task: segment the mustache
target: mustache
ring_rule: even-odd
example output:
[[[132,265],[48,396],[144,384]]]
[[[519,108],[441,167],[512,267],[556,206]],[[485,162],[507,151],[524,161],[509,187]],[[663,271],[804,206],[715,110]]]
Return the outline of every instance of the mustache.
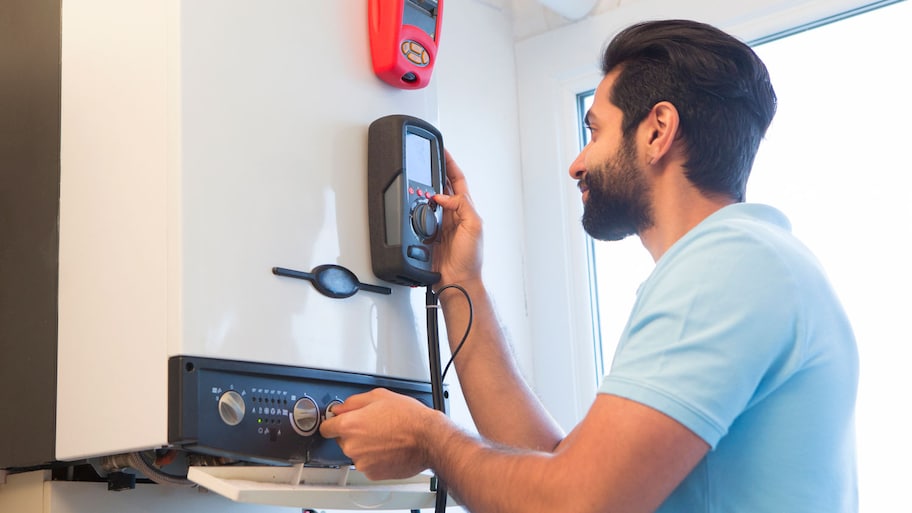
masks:
[[[577,183],[577,187],[581,192],[585,192],[591,188],[590,176],[587,172],[583,177],[579,179]]]
[[[600,178],[597,173],[593,172],[586,172],[584,176],[579,179],[576,185],[580,192],[584,192],[595,189],[599,188],[601,183]]]

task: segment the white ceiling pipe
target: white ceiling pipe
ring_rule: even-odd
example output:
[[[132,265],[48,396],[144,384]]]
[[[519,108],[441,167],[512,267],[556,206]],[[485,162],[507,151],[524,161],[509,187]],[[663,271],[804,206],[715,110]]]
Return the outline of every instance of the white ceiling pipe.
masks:
[[[595,6],[599,0],[538,0],[539,3],[557,13],[565,18],[572,20],[579,20],[586,16]]]

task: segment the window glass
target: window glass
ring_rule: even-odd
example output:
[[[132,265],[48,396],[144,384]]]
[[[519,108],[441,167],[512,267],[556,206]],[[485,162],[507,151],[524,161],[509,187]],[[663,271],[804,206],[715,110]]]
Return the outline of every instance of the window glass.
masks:
[[[648,276],[654,264],[650,255],[642,245],[637,237],[629,237],[621,241],[607,243],[595,241],[589,238],[589,266],[591,281],[591,301],[593,310],[595,351],[597,362],[597,376],[603,376],[609,368],[619,338],[633,305],[637,288]],[[594,89],[578,95],[581,133],[580,139],[581,147],[588,144],[590,134],[584,127],[583,122],[586,113],[592,104]]]
[[[818,256],[835,286],[856,332],[861,364],[856,418],[861,512],[889,511],[904,502],[912,451],[908,439],[912,424],[905,410],[909,402],[907,377],[912,359],[912,333],[903,321],[909,314],[912,279],[911,211],[912,167],[906,154],[912,132],[907,121],[912,118],[907,62],[912,48],[906,32],[912,19],[909,1],[899,3],[755,47],[756,51],[767,64],[780,102],[778,112],[757,157],[748,190],[748,200],[772,204],[788,214],[795,233]]]

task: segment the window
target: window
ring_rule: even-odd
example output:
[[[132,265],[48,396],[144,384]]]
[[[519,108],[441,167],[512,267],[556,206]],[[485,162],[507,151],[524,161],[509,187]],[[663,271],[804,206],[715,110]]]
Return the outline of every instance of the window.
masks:
[[[779,96],[780,108],[758,155],[748,195],[752,200],[778,205],[791,219],[795,233],[817,254],[830,276],[851,319],[858,340],[861,368],[856,418],[861,512],[888,511],[901,502],[910,473],[906,464],[912,457],[908,436],[912,429],[904,405],[909,403],[907,374],[912,357],[912,335],[903,320],[908,314],[912,275],[909,241],[912,204],[907,197],[912,189],[911,167],[904,151],[912,132],[906,122],[912,115],[905,65],[911,46],[905,33],[912,19],[912,5],[903,2],[759,46],[755,50],[767,63]]]
[[[904,32],[912,20],[912,5],[901,2],[754,46],[767,65],[779,98],[779,111],[758,153],[748,190],[748,200],[777,206],[791,219],[794,233],[810,247],[823,263],[851,319],[857,336],[861,362],[857,422],[860,507],[861,512],[887,511],[904,502],[912,450],[908,438],[912,425],[905,411],[909,402],[907,376],[912,358],[912,333],[904,322],[909,313],[912,282],[910,239],[912,232],[912,170],[905,152],[912,133],[907,122],[912,116],[905,62],[912,46]],[[618,244],[593,244],[595,295],[606,368],[633,301],[633,293],[652,267],[651,258],[635,237]]]
[[[595,352],[597,363],[597,376],[603,376],[608,370],[619,338],[634,303],[636,289],[648,276],[654,265],[652,258],[636,237],[629,237],[621,241],[595,244],[590,238],[589,268],[592,280],[591,296],[595,334]],[[594,89],[578,95],[577,99],[580,113],[581,139],[581,147],[589,143],[589,132],[582,128],[582,119],[592,104]]]

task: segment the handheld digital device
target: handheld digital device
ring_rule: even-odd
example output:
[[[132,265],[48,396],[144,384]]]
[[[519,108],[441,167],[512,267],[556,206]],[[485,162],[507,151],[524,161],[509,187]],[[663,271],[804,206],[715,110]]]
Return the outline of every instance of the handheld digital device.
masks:
[[[440,34],[443,0],[369,0],[368,19],[372,62],[375,73],[381,79],[391,85],[405,89],[417,89],[425,87],[429,83],[436,58]]]
[[[421,119],[404,115],[391,115],[376,120],[369,126],[368,159],[368,209],[372,266],[374,274],[380,279],[401,285],[416,286],[435,284],[440,278],[439,274],[432,271],[433,253],[442,220],[442,209],[432,199],[434,195],[443,191],[445,168],[442,136],[436,128]]]

